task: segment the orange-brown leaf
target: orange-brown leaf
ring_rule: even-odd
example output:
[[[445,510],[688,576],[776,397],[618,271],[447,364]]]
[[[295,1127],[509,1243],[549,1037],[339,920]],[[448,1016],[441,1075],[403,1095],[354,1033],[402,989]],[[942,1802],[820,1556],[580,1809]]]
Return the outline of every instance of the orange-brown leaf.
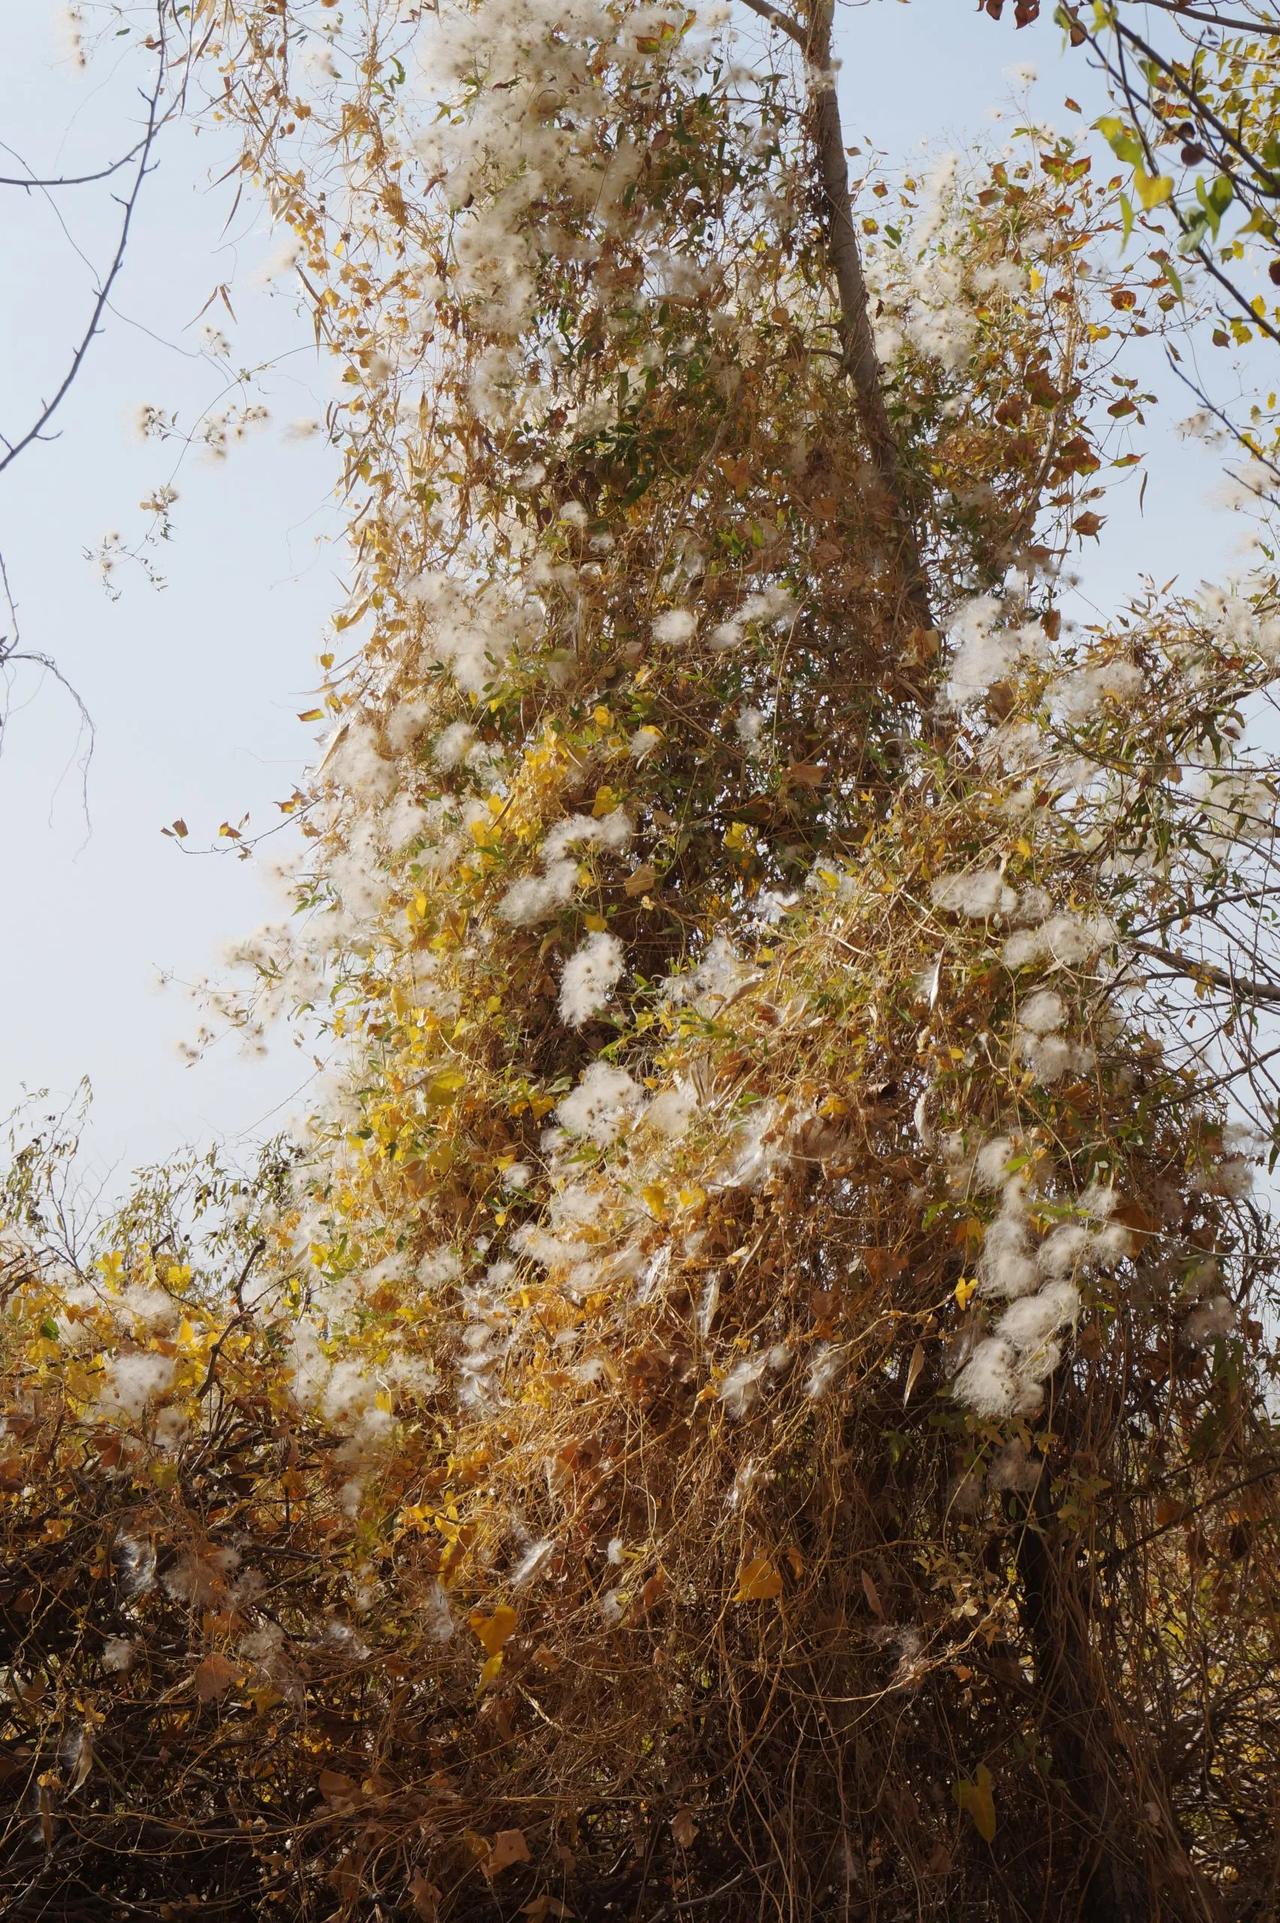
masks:
[[[758,1557],[747,1560],[740,1569],[736,1587],[732,1600],[737,1603],[759,1600],[770,1600],[780,1596],[782,1589],[782,1578],[780,1570],[767,1558]]]
[[[495,1876],[513,1864],[531,1862],[531,1857],[523,1830],[515,1828],[498,1831],[494,1837],[484,1866],[487,1876]]]
[[[237,1673],[234,1665],[223,1655],[215,1653],[203,1659],[194,1672],[193,1683],[198,1700],[203,1703],[214,1701],[226,1693],[236,1680]]]

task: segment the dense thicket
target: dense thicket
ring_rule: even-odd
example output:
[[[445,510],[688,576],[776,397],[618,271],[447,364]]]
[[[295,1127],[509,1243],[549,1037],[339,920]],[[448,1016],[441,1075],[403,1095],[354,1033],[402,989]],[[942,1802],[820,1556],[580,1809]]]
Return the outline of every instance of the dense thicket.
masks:
[[[1144,404],[1128,337],[1185,322],[1162,272],[1115,277],[1113,199],[1065,137],[849,196],[825,4],[763,42],[715,9],[584,0],[335,8],[197,6],[192,54],[283,229],[320,339],[341,359],[348,397],[328,423],[352,506],[349,599],[322,660],[332,739],[289,806],[301,824],[288,921],[243,945],[247,982],[220,1009],[252,1037],[283,1015],[330,1056],[309,1127],[241,1181],[207,1167],[152,1179],[93,1251],[67,1246],[59,1142],[30,1143],[8,1178],[3,1277],[4,1774],[8,1915],[335,1918],[1185,1919],[1272,1916],[1277,1863],[1275,1454],[1264,1321],[1274,1246],[1256,1200],[1275,782],[1245,729],[1280,670],[1280,607],[1268,572],[1086,628],[1063,616],[1064,584]]]

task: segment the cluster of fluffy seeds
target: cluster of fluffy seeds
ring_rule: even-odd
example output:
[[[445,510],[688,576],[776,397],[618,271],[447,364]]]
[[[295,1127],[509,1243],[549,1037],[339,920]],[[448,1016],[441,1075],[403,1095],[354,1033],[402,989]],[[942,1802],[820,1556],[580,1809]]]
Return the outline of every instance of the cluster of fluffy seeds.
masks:
[[[1033,927],[1017,929],[1005,941],[1002,954],[1006,966],[1015,970],[1035,964],[1068,968],[1086,964],[1115,939],[1115,931],[1106,919],[1100,916],[1084,917],[1061,911]]]
[[[696,617],[691,611],[680,609],[673,609],[664,612],[655,619],[652,630],[654,640],[664,645],[679,645],[691,640],[696,630]]]
[[[1003,1188],[1000,1211],[987,1228],[977,1270],[981,1302],[1008,1302],[986,1333],[971,1336],[969,1354],[953,1383],[954,1396],[984,1419],[997,1420],[1015,1414],[1032,1414],[1040,1407],[1044,1382],[1061,1361],[1060,1333],[1074,1324],[1081,1307],[1080,1279],[1090,1272],[1113,1265],[1131,1252],[1131,1236],[1123,1226],[1110,1220],[1116,1206],[1113,1190],[1096,1184],[1076,1199],[1072,1218],[1041,1236],[1033,1226],[1025,1178],[1009,1172],[1015,1145],[1009,1138],[997,1138],[979,1148],[971,1163],[981,1186]]]
[[[997,915],[1010,916],[1017,905],[1017,893],[1005,883],[1001,870],[994,868],[978,871],[960,872],[938,876],[931,883],[931,897],[935,906],[945,912],[985,921]]]
[[[601,1148],[611,1145],[635,1117],[643,1101],[643,1090],[624,1069],[600,1059],[592,1062],[575,1088],[561,1100],[556,1111],[560,1124],[572,1134],[591,1141]]]
[[[162,1354],[148,1351],[134,1351],[112,1356],[108,1361],[99,1394],[99,1404],[104,1414],[113,1414],[133,1423],[139,1421],[150,1407],[168,1388],[175,1374],[175,1362]]]
[[[510,885],[499,902],[497,911],[503,919],[518,926],[530,926],[548,918],[571,900],[579,877],[579,864],[568,858],[567,850],[595,848],[618,854],[627,846],[633,832],[631,822],[622,810],[616,809],[598,819],[583,815],[573,815],[556,824],[545,838],[539,851],[540,871],[521,877]]]
[[[961,603],[950,623],[951,665],[945,693],[948,701],[957,708],[967,708],[985,697],[993,688],[1011,675],[1023,660],[1038,658],[1044,650],[1045,635],[1040,623],[1010,620],[1007,609],[995,595],[983,595]]]
[[[708,638],[710,646],[717,651],[725,651],[739,646],[745,637],[748,627],[754,623],[770,626],[781,626],[794,620],[797,610],[793,596],[782,587],[773,586],[748,597],[733,616],[713,627]]]
[[[1116,705],[1142,694],[1143,676],[1136,664],[1118,657],[1076,670],[1059,681],[1054,690],[1063,719],[1069,723],[1078,723],[1091,717],[1106,704]]]
[[[562,975],[558,1004],[560,1015],[571,1027],[579,1027],[605,1010],[624,971],[625,955],[622,944],[615,935],[605,932],[593,932],[565,964]]]

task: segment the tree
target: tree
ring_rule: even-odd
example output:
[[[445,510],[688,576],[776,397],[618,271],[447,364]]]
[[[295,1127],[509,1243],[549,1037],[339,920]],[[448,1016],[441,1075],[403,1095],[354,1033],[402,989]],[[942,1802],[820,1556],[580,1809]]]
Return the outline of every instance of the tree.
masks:
[[[1120,199],[1126,241],[1141,222],[1153,262],[1178,300],[1185,300],[1185,263],[1195,263],[1198,294],[1213,308],[1212,347],[1257,357],[1260,342],[1268,360],[1280,342],[1280,257],[1274,204],[1280,192],[1280,125],[1273,67],[1280,17],[1261,1],[1157,0],[1142,9],[1122,1],[1090,10],[1064,5],[1054,9],[1054,21],[1101,69],[1119,111],[1096,122],[1124,169]],[[1175,347],[1170,354],[1182,377],[1219,425],[1228,429],[1248,455],[1248,487],[1273,505],[1277,478],[1275,409],[1264,381],[1246,380],[1247,406],[1182,361]],[[1015,25],[1026,27],[1039,15],[1038,0],[1016,7]],[[1005,0],[985,0],[985,11],[999,20]]]
[[[245,135],[245,171],[296,238],[299,284],[351,393],[331,424],[352,506],[350,595],[322,661],[333,734],[311,782],[283,805],[302,825],[290,920],[245,945],[250,985],[224,1011],[250,1034],[283,1011],[329,1045],[332,1069],[305,1140],[281,1147],[247,1188],[210,1168],[154,1177],[94,1251],[71,1247],[59,1224],[57,1139],[20,1151],[8,1184],[5,1284],[6,1780],[11,1915],[844,1918],[1223,1918],[1265,1914],[1275,1853],[1275,1441],[1266,1403],[1272,1236],[1249,1189],[1262,1149],[1234,1091],[1265,1070],[1266,955],[1246,975],[1196,931],[1267,891],[1276,793],[1239,720],[1280,668],[1274,581],[1078,630],[1058,606],[1061,567],[1100,527],[1099,494],[1142,397],[1113,355],[1124,328],[1162,325],[1154,289],[1117,303],[1091,265],[1120,216],[1067,141],[850,200],[822,0],[752,56],[725,10],[587,0],[379,10],[344,28],[331,7],[200,6],[193,51]]]

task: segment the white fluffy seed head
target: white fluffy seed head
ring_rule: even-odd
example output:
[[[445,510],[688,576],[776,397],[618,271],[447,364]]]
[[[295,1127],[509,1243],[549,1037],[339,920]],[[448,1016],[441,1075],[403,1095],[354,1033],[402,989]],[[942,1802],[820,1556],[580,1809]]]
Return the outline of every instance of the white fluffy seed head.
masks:
[[[988,1227],[977,1266],[978,1275],[987,1294],[1009,1298],[1022,1297],[1039,1287],[1040,1276],[1031,1253],[1030,1242],[1025,1223],[1015,1215],[1001,1215]]]
[[[1050,990],[1040,990],[1029,997],[1019,1010],[1018,1020],[1023,1028],[1035,1035],[1045,1036],[1062,1027],[1066,1014],[1065,1005],[1061,996]]]
[[[997,1333],[1022,1351],[1037,1351],[1063,1327],[1074,1321],[1079,1309],[1079,1292],[1070,1281],[1060,1280],[1051,1282],[1037,1293],[1014,1302],[1002,1315],[997,1325]]]
[[[1016,893],[1006,886],[999,870],[993,868],[984,871],[955,873],[936,877],[931,885],[931,897],[935,906],[945,912],[961,915],[970,919],[988,919],[998,914],[1010,915],[1017,903]]]
[[[983,1340],[955,1380],[953,1390],[956,1399],[984,1419],[997,1420],[1012,1413],[1019,1398],[1019,1385],[1016,1373],[1017,1352],[1011,1343],[997,1336]]]
[[[594,932],[567,961],[562,974],[558,1005],[561,1018],[572,1027],[580,1027],[604,1011],[624,970],[625,956],[623,946],[617,937],[607,932]]]
[[[696,627],[696,617],[688,610],[672,609],[661,614],[653,623],[653,637],[659,643],[673,645],[683,644],[692,638]]]

